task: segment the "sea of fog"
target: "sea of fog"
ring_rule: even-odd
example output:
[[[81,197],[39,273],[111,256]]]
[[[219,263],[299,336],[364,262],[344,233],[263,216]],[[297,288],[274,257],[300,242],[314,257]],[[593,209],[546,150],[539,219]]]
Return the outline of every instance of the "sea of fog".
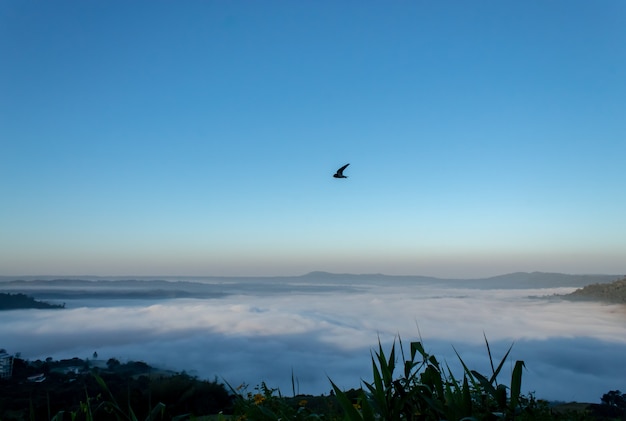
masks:
[[[489,374],[490,367],[483,334],[488,338],[494,359],[498,361],[513,343],[512,351],[499,379],[508,386],[514,360],[525,360],[522,389],[548,400],[597,402],[609,390],[626,390],[626,313],[623,306],[561,300],[552,295],[572,292],[574,288],[516,289],[480,289],[377,284],[369,283],[345,288],[329,285],[312,288],[284,288],[259,294],[260,286],[240,287],[221,297],[149,300],[135,299],[65,299],[66,310],[15,310],[0,312],[0,347],[29,360],[52,358],[91,358],[96,351],[99,359],[142,360],[153,366],[227,382],[234,386],[246,383],[252,388],[263,381],[290,396],[294,374],[296,393],[311,394],[329,393],[329,378],[344,389],[360,386],[360,380],[371,381],[371,354],[380,340],[387,351],[398,334],[406,346],[421,337],[426,349],[462,375],[455,348],[470,368]]]

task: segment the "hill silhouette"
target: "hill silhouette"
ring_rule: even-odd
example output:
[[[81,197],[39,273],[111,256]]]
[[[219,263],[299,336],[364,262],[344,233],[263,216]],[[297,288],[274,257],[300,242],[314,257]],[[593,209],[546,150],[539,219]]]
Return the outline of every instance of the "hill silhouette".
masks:
[[[626,304],[626,277],[609,283],[597,283],[586,286],[577,290],[572,293],[565,296],[565,297],[570,299],[591,300],[600,301],[608,303],[613,303]]]
[[[7,293],[0,293],[0,310],[29,309],[57,309],[64,308],[64,305],[57,305],[35,300],[34,298],[22,293],[13,294]]]

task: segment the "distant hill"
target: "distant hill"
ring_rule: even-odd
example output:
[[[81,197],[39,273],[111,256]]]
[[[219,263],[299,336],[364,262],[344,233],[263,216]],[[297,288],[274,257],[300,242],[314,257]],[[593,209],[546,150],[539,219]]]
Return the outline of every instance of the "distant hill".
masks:
[[[411,284],[422,285],[426,284],[447,287],[489,289],[519,289],[542,288],[571,287],[581,287],[595,283],[608,282],[616,279],[620,275],[590,274],[579,275],[573,274],[538,272],[518,272],[484,278],[447,279],[423,276],[407,275],[361,274],[339,274],[324,272],[312,272],[298,278],[303,280],[330,281],[348,281],[354,283],[390,283],[396,285],[401,285]]]
[[[612,281],[620,277],[619,275],[593,274],[571,274],[544,272],[517,272],[483,279],[470,280],[469,282],[474,282],[484,288],[517,288],[521,289],[530,288],[581,287],[595,283],[602,283]]]
[[[315,293],[335,291],[351,292],[357,290],[348,282],[335,282],[331,284],[303,281],[296,281],[300,278],[211,278],[207,277],[195,282],[187,281],[173,281],[154,279],[127,279],[115,280],[101,279],[97,280],[77,279],[40,279],[26,280],[22,279],[0,282],[0,291],[26,293],[41,299],[53,300],[74,299],[147,299],[152,300],[185,298],[208,299],[219,299],[233,294],[256,295],[271,295],[296,292],[307,293]]]
[[[486,278],[445,279],[425,276],[372,274],[343,274],[324,272],[313,272],[299,276],[253,277],[145,277],[130,278],[112,277],[86,277],[82,279],[75,277],[60,278],[50,277],[22,277],[18,279],[0,276],[0,292],[26,293],[39,299],[92,298],[115,299],[128,298],[126,299],[219,298],[234,294],[269,295],[284,293],[339,292],[354,292],[370,286],[428,286],[452,288],[487,289],[523,289],[568,287],[579,288],[596,283],[608,283],[623,276],[617,275],[578,275],[558,273],[534,272],[518,272]]]
[[[29,309],[55,309],[64,308],[64,305],[55,305],[35,300],[34,298],[21,293],[15,294],[0,293],[0,310]]]
[[[626,277],[609,283],[599,283],[588,285],[565,296],[565,298],[573,299],[601,301],[608,303],[613,303],[626,304]]]
[[[163,299],[186,298],[221,298],[226,295],[219,285],[188,282],[174,282],[159,280],[95,280],[73,279],[56,279],[46,280],[37,279],[33,280],[17,280],[5,282],[0,282],[0,291],[27,293],[40,299],[56,300],[65,299],[83,299],[87,298],[110,299]]]

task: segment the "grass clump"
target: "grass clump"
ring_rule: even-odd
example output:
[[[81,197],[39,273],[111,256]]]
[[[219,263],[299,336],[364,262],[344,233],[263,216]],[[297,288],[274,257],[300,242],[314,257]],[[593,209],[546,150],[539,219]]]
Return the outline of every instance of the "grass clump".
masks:
[[[246,420],[265,421],[287,420],[300,421],[308,421],[334,419],[340,415],[338,411],[333,418],[326,410],[322,415],[319,405],[316,405],[311,402],[316,397],[298,396],[294,396],[291,398],[283,397],[279,389],[268,387],[264,381],[260,386],[255,387],[253,392],[247,390],[248,385],[242,385],[233,391],[236,397],[234,407],[234,419],[240,421]]]
[[[484,375],[468,367],[457,352],[457,356],[463,367],[463,377],[457,379],[449,367],[440,363],[435,356],[426,352],[421,342],[410,342],[408,356],[405,352],[401,339],[397,339],[401,358],[401,366],[397,367],[397,350],[395,340],[387,357],[379,341],[378,351],[372,355],[373,382],[364,382],[365,387],[355,401],[351,399],[331,381],[332,387],[345,413],[345,418],[350,421],[401,420],[502,420],[525,419],[551,419],[547,406],[542,405],[531,396],[525,396],[521,394],[522,371],[524,367],[524,361],[515,361],[509,385],[498,382],[498,377],[512,347],[510,347],[496,367],[486,337],[485,340],[492,371],[490,375]]]

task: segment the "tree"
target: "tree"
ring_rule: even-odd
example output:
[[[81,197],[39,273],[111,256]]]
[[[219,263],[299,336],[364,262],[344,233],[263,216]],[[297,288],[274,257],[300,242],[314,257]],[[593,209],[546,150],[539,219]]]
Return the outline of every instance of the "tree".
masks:
[[[602,396],[601,401],[605,405],[617,408],[626,411],[626,394],[622,394],[620,390],[614,390],[610,391]]]
[[[626,394],[622,394],[619,390],[612,390],[603,395],[601,399],[602,404],[594,404],[590,405],[592,413],[595,417],[602,419],[624,417],[626,420]]]
[[[120,361],[114,358],[110,358],[107,362],[107,367],[111,370],[113,370],[117,368],[121,365]]]

